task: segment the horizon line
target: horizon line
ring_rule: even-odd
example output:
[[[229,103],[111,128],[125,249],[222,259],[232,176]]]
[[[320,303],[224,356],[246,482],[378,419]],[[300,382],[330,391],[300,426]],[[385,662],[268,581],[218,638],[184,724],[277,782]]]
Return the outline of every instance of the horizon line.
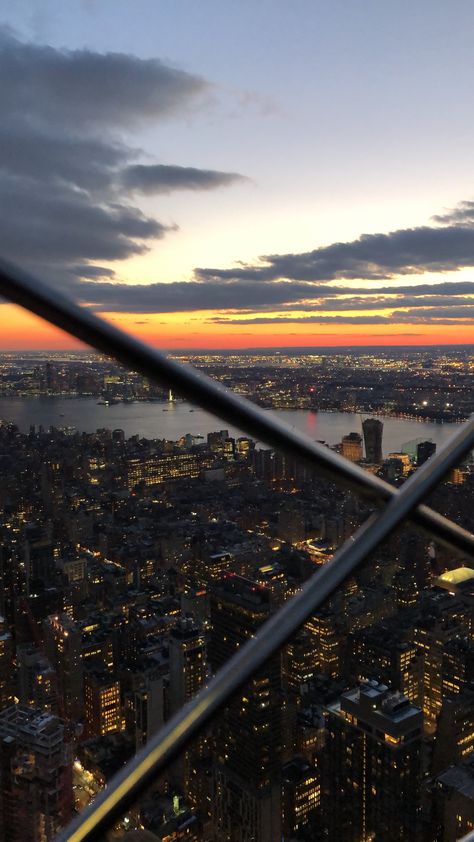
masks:
[[[355,344],[343,345],[314,345],[289,346],[283,345],[249,346],[234,348],[218,348],[214,347],[208,348],[197,347],[169,348],[161,348],[163,353],[172,354],[192,353],[201,354],[235,353],[277,351],[290,351],[294,352],[304,350],[318,351],[328,350],[335,352],[342,350],[349,350],[358,351],[370,348],[379,350],[384,349],[400,350],[405,349],[420,350],[426,348],[434,349],[461,348],[474,348],[474,342],[466,343],[438,343],[414,344],[375,344],[359,345]],[[0,349],[0,354],[45,353],[74,353],[81,354],[94,353],[102,356],[106,355],[93,349],[69,348],[46,348],[8,348]]]

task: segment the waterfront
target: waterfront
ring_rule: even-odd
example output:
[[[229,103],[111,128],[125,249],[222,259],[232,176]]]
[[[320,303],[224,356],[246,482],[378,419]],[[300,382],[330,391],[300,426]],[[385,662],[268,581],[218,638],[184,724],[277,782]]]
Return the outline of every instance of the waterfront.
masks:
[[[35,397],[4,398],[0,400],[0,420],[16,424],[22,432],[27,432],[31,424],[60,427],[76,427],[79,431],[92,432],[100,428],[123,429],[127,437],[137,434],[142,437],[175,440],[188,433],[205,437],[209,431],[226,428],[232,437],[244,434],[238,428],[221,421],[211,414],[182,401],[170,403],[150,402],[120,403],[108,406],[98,404],[96,398],[69,398],[41,396]],[[361,421],[368,415],[322,411],[317,413],[306,410],[274,410],[275,414],[291,426],[308,435],[311,439],[324,441],[331,445],[340,442],[343,435],[353,431],[361,432]],[[384,422],[383,453],[400,450],[404,443],[416,438],[431,439],[439,446],[448,439],[456,425],[387,416],[377,416]]]

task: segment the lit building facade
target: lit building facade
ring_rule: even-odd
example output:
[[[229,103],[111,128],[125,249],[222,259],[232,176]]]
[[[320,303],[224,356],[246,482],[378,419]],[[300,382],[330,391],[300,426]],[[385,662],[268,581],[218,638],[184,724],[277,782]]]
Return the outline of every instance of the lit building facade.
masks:
[[[157,485],[173,479],[190,478],[198,478],[200,468],[196,455],[189,453],[150,456],[143,459],[138,458],[128,459],[126,466],[126,486],[131,490],[138,484],[142,482],[146,485]]]
[[[353,462],[357,462],[361,461],[363,457],[362,436],[356,432],[352,432],[342,438],[341,445],[341,455]]]
[[[87,670],[84,675],[84,702],[85,728],[87,737],[103,736],[108,733],[119,731],[122,726],[120,695],[120,682],[113,679],[106,671]]]

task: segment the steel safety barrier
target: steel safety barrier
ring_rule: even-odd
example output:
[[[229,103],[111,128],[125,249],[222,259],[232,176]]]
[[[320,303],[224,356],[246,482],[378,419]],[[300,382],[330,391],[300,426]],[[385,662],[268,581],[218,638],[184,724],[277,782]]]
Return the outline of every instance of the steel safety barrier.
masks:
[[[171,387],[194,403],[270,445],[318,469],[321,475],[383,506],[380,512],[374,513],[336,553],[328,563],[316,571],[296,595],[287,601],[225,665],[195,697],[164,726],[109,783],[96,799],[57,836],[57,842],[82,842],[99,839],[148,787],[153,780],[210,722],[215,714],[227,704],[233,695],[301,626],[402,522],[409,519],[438,541],[463,554],[474,556],[474,535],[426,506],[423,501],[474,446],[474,417],[459,427],[450,440],[397,490],[325,447],[316,443],[194,369],[178,363],[123,332],[11,264],[0,260],[0,294],[158,383]]]

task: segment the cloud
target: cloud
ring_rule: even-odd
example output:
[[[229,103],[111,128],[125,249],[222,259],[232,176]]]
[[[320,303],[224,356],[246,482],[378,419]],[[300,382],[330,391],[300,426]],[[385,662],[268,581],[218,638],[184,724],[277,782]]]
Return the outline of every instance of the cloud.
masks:
[[[335,280],[388,280],[400,275],[423,274],[429,272],[452,272],[461,268],[474,266],[474,226],[450,225],[446,227],[423,227],[396,230],[387,234],[376,234],[364,235],[351,242],[330,244],[305,253],[262,256],[257,264],[246,264],[229,269],[196,268],[196,278],[200,280],[228,280],[267,281],[282,279],[326,283]]]
[[[146,194],[161,193],[168,193],[178,190],[209,190],[249,180],[237,173],[228,173],[219,171],[198,169],[191,167],[156,165],[146,165],[138,164],[127,168],[121,174],[122,185],[129,190]]]
[[[454,209],[446,211],[444,214],[432,216],[434,221],[441,224],[465,224],[470,225],[474,224],[474,200],[460,202]]]
[[[87,50],[60,50],[47,46],[21,42],[5,30],[0,38],[2,84],[0,88],[0,106],[2,114],[22,118],[26,113],[32,122],[60,127],[66,125],[83,133],[85,128],[109,130],[116,127],[130,129],[131,121],[148,122],[174,113],[210,88],[205,80],[164,63],[157,59],[140,59],[134,56],[120,53],[101,54]]]
[[[45,191],[37,184],[26,185],[21,179],[4,177],[2,181],[2,199],[9,211],[1,216],[0,227],[1,237],[7,253],[28,256],[28,260],[46,262],[51,260],[59,264],[83,259],[86,255],[89,260],[118,260],[147,251],[147,241],[162,238],[166,232],[173,229],[144,214],[138,209],[124,204],[91,202],[87,195],[75,194],[68,187],[58,186]]]
[[[408,309],[404,311],[398,311],[389,315],[319,315],[297,316],[261,316],[239,319],[227,318],[219,318],[215,319],[218,323],[235,325],[264,324],[306,324],[310,323],[321,324],[393,324],[397,323],[422,324],[437,324],[444,325],[457,324],[461,325],[472,324],[474,319],[474,306],[457,308],[432,308]]]
[[[178,228],[147,215],[129,199],[133,192],[160,192],[166,192],[183,188],[186,178],[191,189],[205,189],[232,184],[242,178],[238,174],[178,167],[144,166],[136,163],[142,153],[125,142],[125,133],[136,126],[156,122],[200,106],[210,87],[202,78],[155,59],[143,59],[119,53],[100,54],[86,50],[63,50],[22,42],[5,30],[0,30],[0,110],[0,191],[5,212],[0,217],[2,255],[42,274],[46,279],[71,291],[75,278],[101,280],[114,278],[113,271],[92,265],[96,262],[117,261],[146,252],[152,244]]]
[[[384,316],[367,316],[363,315],[355,316],[330,316],[315,315],[298,317],[288,316],[258,317],[240,319],[216,319],[220,323],[237,325],[262,324],[307,324],[311,323],[324,324],[388,324],[391,320]]]
[[[441,306],[445,309],[454,306],[458,308],[462,306],[469,306],[474,304],[474,297],[469,297],[442,295],[401,295],[397,297],[384,295],[374,296],[368,294],[348,297],[327,297],[318,302],[302,305],[296,304],[290,305],[294,310],[323,311],[346,310],[356,311],[365,310],[401,309],[411,307]]]
[[[71,289],[77,297],[93,306],[94,310],[145,313],[186,312],[197,311],[227,311],[235,314],[252,316],[255,311],[292,309],[312,312],[316,311],[396,308],[424,306],[428,303],[441,305],[470,304],[469,294],[474,295],[474,282],[448,282],[389,288],[372,288],[369,295],[365,288],[350,289],[340,286],[315,285],[297,282],[267,282],[256,284],[249,282],[190,282],[156,283],[145,285],[132,285],[99,279],[92,281],[77,281]],[[397,297],[389,296],[388,292],[395,293]]]
[[[72,275],[82,278],[98,279],[102,279],[106,278],[110,279],[115,277],[116,272],[112,269],[98,265],[84,264],[69,267]]]

